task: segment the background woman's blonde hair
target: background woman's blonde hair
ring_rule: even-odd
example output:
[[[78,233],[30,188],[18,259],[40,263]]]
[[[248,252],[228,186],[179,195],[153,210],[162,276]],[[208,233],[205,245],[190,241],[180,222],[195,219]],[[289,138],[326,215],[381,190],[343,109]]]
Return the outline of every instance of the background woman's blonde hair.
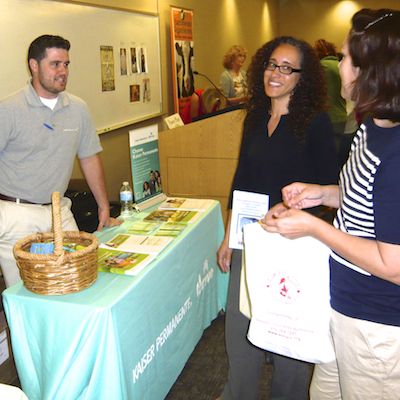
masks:
[[[236,57],[240,55],[244,55],[246,58],[247,53],[246,49],[243,47],[238,45],[234,45],[224,54],[222,65],[223,63],[224,68],[229,69],[231,69],[233,63]]]

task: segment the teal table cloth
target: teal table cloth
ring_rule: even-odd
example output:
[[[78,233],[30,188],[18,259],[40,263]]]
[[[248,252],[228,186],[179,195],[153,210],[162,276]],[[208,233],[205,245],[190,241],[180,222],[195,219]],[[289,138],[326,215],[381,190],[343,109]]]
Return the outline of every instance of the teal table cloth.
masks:
[[[30,400],[115,400],[122,399],[155,400],[164,398],[179,375],[205,329],[226,305],[228,275],[220,272],[216,260],[216,253],[224,232],[219,202],[212,202],[211,206],[201,214],[201,218],[191,224],[149,265],[136,276],[120,275],[100,272],[96,283],[81,292],[59,296],[45,296],[31,293],[20,282],[3,292],[4,306],[10,329],[14,356],[22,388]],[[103,243],[118,233],[124,232],[124,225],[106,230],[98,235]]]

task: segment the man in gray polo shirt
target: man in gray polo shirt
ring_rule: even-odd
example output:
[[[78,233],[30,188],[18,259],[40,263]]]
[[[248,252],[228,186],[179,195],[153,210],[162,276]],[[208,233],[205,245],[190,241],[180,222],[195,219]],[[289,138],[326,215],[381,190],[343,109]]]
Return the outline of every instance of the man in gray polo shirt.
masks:
[[[81,99],[65,92],[68,76],[70,42],[58,36],[44,35],[32,41],[28,51],[28,63],[32,78],[30,83],[24,88],[0,102],[0,264],[7,288],[21,279],[12,252],[13,246],[18,239],[39,231],[51,231],[51,194],[55,191],[65,194],[71,175],[76,155],[88,184],[96,199],[98,206],[99,222],[98,229],[119,223],[110,217],[108,197],[106,191],[102,164],[98,154],[102,149],[86,105]],[[65,196],[62,200],[62,210],[63,230],[77,230],[77,226],[70,210],[71,202]]]

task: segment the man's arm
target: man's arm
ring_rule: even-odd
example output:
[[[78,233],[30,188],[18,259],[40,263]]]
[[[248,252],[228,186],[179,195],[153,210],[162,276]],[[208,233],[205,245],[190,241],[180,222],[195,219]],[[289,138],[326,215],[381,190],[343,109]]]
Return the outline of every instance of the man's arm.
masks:
[[[96,230],[100,230],[104,227],[108,227],[120,224],[120,221],[110,217],[110,211],[108,197],[105,185],[105,182],[103,166],[100,158],[98,154],[85,158],[79,160],[82,171],[87,182],[96,200],[98,207],[98,214],[99,224]]]

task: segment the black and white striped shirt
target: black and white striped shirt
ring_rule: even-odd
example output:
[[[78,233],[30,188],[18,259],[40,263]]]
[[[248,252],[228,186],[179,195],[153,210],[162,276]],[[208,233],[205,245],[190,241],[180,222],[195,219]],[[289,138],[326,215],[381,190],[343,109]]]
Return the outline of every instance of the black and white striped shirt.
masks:
[[[349,157],[340,174],[340,205],[334,224],[339,229],[351,235],[394,244],[400,244],[400,127],[390,128],[380,128],[370,119],[360,127],[353,141]],[[351,263],[332,251],[330,263],[331,267],[331,302],[334,309],[346,315],[353,317],[391,325],[400,325],[400,286],[373,276],[359,267]]]

